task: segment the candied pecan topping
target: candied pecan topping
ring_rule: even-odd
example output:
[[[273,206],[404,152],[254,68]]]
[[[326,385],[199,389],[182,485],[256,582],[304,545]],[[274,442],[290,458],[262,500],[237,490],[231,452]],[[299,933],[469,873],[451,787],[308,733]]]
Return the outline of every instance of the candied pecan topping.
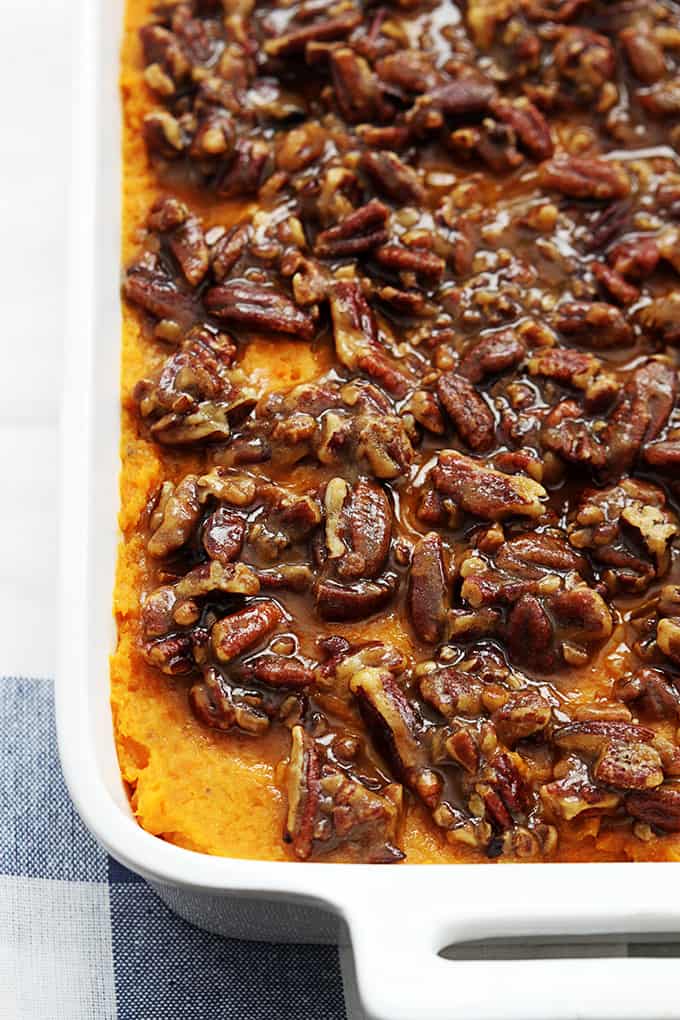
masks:
[[[378,863],[392,863],[403,859],[403,854],[395,845],[402,807],[401,788],[396,784],[388,784],[378,793],[357,779],[323,762],[321,748],[299,724],[293,728],[291,752],[287,770],[288,809],[284,839],[291,843],[298,859],[308,859],[313,852],[326,853],[345,843],[361,848],[366,861]]]
[[[187,697],[198,726],[257,739],[288,800],[284,838],[296,858],[398,862],[401,819],[410,800],[419,801],[418,819],[454,858],[581,858],[665,856],[663,838],[680,833],[680,587],[678,583],[680,270],[680,18],[672,2],[643,7],[596,0],[468,0],[456,21],[443,8],[404,0],[391,9],[294,1],[261,5],[187,0],[158,4],[139,33],[146,112],[130,114],[159,185],[144,221],[125,224],[141,248],[124,272],[122,291],[136,323],[126,342],[125,380],[143,359],[145,375],[125,393],[125,493],[132,479],[150,487],[136,526],[124,509],[125,555],[133,557],[139,611],[120,599],[122,625],[137,640],[140,662]],[[290,734],[290,759],[275,764]]]
[[[676,515],[667,508],[664,493],[655,486],[625,478],[619,485],[603,490],[585,490],[568,531],[570,541],[575,548],[588,550],[592,559],[603,566],[603,580],[611,590],[644,591],[655,577],[663,577],[670,566],[670,544],[680,530]]]

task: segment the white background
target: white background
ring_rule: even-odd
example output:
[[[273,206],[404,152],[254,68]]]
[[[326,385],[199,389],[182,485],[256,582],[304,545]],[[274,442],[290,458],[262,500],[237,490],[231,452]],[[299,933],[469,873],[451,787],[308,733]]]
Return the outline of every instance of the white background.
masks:
[[[2,355],[0,385],[0,673],[43,677],[54,673],[55,612],[57,441],[65,294],[68,171],[70,150],[70,106],[71,12],[74,5],[67,0],[0,0],[0,329]]]

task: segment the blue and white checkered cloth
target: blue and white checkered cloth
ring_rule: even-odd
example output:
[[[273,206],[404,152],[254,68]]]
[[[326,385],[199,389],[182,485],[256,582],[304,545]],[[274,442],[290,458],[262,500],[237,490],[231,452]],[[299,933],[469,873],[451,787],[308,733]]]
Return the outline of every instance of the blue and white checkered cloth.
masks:
[[[277,945],[224,939],[195,928],[172,913],[140,878],[106,855],[82,825],[70,801],[59,766],[54,725],[52,687],[50,681],[9,677],[0,681],[0,1020],[303,1020],[344,1020],[348,1017],[338,950],[330,946]]]

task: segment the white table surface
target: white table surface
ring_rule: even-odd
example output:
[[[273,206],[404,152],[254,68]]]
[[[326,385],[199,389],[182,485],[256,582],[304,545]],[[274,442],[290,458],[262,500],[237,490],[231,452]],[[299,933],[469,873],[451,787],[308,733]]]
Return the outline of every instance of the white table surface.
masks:
[[[66,202],[70,143],[70,17],[74,4],[68,0],[0,0],[0,87],[2,118],[0,137],[0,312],[3,356],[0,383],[0,670],[4,674],[47,676],[54,671],[56,534],[57,438],[65,291],[67,218]]]

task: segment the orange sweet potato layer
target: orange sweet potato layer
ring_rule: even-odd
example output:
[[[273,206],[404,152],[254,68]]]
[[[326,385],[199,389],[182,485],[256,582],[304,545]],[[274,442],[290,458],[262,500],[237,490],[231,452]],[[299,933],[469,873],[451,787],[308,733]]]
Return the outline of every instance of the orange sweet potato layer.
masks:
[[[141,435],[131,397],[135,383],[160,363],[163,353],[142,335],[137,313],[123,304],[120,517],[121,534],[114,599],[119,642],[111,660],[111,702],[120,767],[137,821],[149,832],[178,845],[210,854],[285,861],[290,856],[281,840],[285,806],[276,775],[277,762],[286,756],[287,731],[276,731],[256,741],[240,735],[214,732],[200,725],[187,708],[185,683],[164,677],[145,663],[138,650],[140,596],[147,587],[144,541],[137,527],[140,514],[161,482],[201,468],[201,456],[163,454]],[[138,30],[151,14],[153,0],[128,0],[122,55],[123,149],[124,156],[122,261],[125,265],[138,250],[140,229],[148,209],[161,190],[148,161],[141,130],[142,121],[152,104],[143,80]],[[243,366],[266,387],[274,389],[317,376],[324,366],[325,352],[314,353],[301,343],[260,339],[250,343],[243,356]],[[666,859],[676,857],[678,841],[670,837],[651,844],[617,834],[596,838],[597,823],[588,819],[561,838],[558,860]],[[409,863],[448,863],[467,859],[465,849],[440,840],[422,809],[412,803],[408,810],[402,844]],[[233,223],[244,211],[244,204],[191,194],[191,203],[207,223]],[[398,620],[387,618],[374,625],[357,624],[357,635],[386,638],[403,648],[410,640]],[[616,670],[616,636],[582,678],[583,697],[596,688],[604,670]],[[352,628],[344,627],[343,634],[352,638]]]

